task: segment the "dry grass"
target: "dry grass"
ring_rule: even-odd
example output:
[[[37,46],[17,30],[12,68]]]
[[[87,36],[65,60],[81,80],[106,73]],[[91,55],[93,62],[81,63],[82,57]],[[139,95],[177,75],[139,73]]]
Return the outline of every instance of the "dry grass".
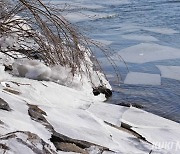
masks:
[[[91,77],[89,70],[89,66],[85,58],[87,54],[93,55],[93,51],[94,47],[98,48],[102,51],[109,61],[114,69],[118,79],[119,79],[119,72],[114,61],[110,57],[111,53],[96,42],[93,41],[85,37],[61,15],[62,9],[55,8],[55,6],[47,5],[43,4],[41,0],[17,0],[11,3],[6,0],[0,0],[0,33],[1,37],[6,36],[17,34],[18,36],[19,47],[9,47],[7,51],[1,50],[0,51],[14,58],[17,58],[19,53],[24,54],[26,58],[32,59],[37,58],[42,60],[47,65],[54,65],[59,64],[63,66],[68,67],[72,69],[72,75],[82,72],[82,63],[86,68],[86,73]],[[94,58],[95,66],[101,70],[101,66],[96,58]],[[18,15],[21,18],[17,18]],[[33,42],[34,46],[31,46]]]

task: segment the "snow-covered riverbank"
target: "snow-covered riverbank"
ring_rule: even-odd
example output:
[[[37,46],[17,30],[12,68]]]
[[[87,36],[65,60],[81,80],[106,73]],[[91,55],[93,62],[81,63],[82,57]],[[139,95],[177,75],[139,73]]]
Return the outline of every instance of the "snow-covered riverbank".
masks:
[[[0,154],[52,154],[71,153],[94,154],[171,154],[179,154],[180,150],[180,124],[163,118],[133,107],[128,107],[109,104],[105,102],[107,95],[99,94],[104,87],[111,88],[103,73],[94,68],[93,62],[90,60],[92,56],[89,48],[85,48],[87,44],[82,44],[78,42],[79,35],[75,33],[73,28],[69,31],[65,31],[65,34],[69,34],[67,40],[60,37],[58,42],[57,34],[50,30],[49,24],[46,25],[47,22],[43,21],[44,15],[52,20],[57,29],[61,19],[57,18],[47,11],[48,7],[44,9],[37,9],[39,5],[44,8],[45,5],[34,3],[34,6],[26,1],[22,4],[29,8],[30,12],[35,11],[33,14],[35,19],[39,19],[39,13],[43,14],[42,20],[35,20],[40,23],[39,27],[45,36],[41,37],[41,33],[32,28],[30,31],[28,23],[18,17],[12,25],[11,23],[15,18],[0,21],[5,25],[1,26],[0,47],[0,144]],[[69,24],[63,24],[67,22],[60,22],[60,25],[64,25],[63,31],[69,29]],[[126,83],[130,83],[132,77],[130,76]],[[158,83],[161,76],[156,76]],[[150,78],[148,73],[145,79]],[[12,15],[14,18],[14,12],[10,11]],[[40,37],[40,43],[36,40]],[[9,5],[5,5],[8,9]],[[30,59],[38,59],[36,60],[28,60]],[[3,16],[2,18],[7,19]]]
[[[62,150],[71,152],[88,153],[105,153],[140,154],[159,153],[164,154],[166,153],[179,154],[180,150],[180,125],[174,122],[132,107],[131,108],[104,103],[105,98],[104,95],[94,96],[91,88],[85,88],[78,90],[49,81],[40,81],[19,77],[12,76],[5,72],[1,65],[1,76],[5,77],[1,79],[0,92],[0,153],[16,153],[20,154],[29,153],[64,153],[61,151],[56,151],[57,147]],[[55,142],[56,148],[53,143],[52,134],[53,134],[57,137]],[[62,135],[69,138],[62,140],[57,134]],[[87,141],[86,146],[79,141]]]

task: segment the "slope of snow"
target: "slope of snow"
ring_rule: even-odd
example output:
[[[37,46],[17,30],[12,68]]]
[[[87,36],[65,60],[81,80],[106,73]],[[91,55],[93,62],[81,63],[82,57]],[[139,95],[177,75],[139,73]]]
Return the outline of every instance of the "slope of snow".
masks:
[[[73,103],[77,103],[75,99],[71,98],[68,98],[71,104],[67,105],[63,99],[59,99],[59,95],[56,96],[56,103],[53,99],[49,99],[45,96],[49,94],[49,87],[45,87],[46,95],[41,95],[39,94],[40,99],[45,97],[47,100],[40,104],[39,105],[40,108],[47,113],[47,120],[51,123],[55,130],[63,134],[73,138],[92,142],[109,148],[114,151],[124,153],[146,153],[151,150],[151,146],[147,143],[143,142],[136,142],[136,137],[123,131],[117,129],[106,125],[103,121],[105,120],[109,122],[114,124],[114,121],[118,120],[121,120],[122,115],[124,112],[124,107],[117,109],[112,105],[101,106],[100,103],[96,108],[92,108],[87,111],[83,108],[85,104],[89,104],[88,97],[82,97],[78,103],[80,107],[73,105]],[[50,132],[37,123],[32,121],[29,117],[27,113],[27,108],[26,101],[23,101],[24,97],[22,96],[15,96],[11,94],[6,94],[1,91],[0,96],[8,102],[13,111],[12,113],[4,112],[1,111],[1,120],[8,126],[5,130],[1,128],[1,134],[5,134],[14,131],[18,130],[25,131],[29,131],[37,134],[48,143],[51,144],[48,139],[50,136]],[[71,95],[77,96],[76,92],[69,89],[71,91]],[[102,117],[101,114],[97,114],[101,111],[105,113]],[[29,99],[28,103],[36,102]],[[39,89],[33,89],[38,93]],[[110,113],[113,112],[116,117],[115,117]],[[28,83],[34,84],[30,80]],[[59,89],[64,89],[63,86]],[[48,86],[50,84],[44,83]],[[108,118],[110,114],[112,117]],[[62,94],[66,94],[63,91]],[[142,145],[143,149],[140,148]],[[49,103],[52,102],[52,105]],[[123,147],[129,148],[127,149]],[[31,92],[28,93],[31,94]]]
[[[43,140],[50,145],[52,150],[55,150],[54,145],[50,142],[51,132],[40,123],[31,119],[28,113],[28,104],[36,105],[47,114],[46,118],[56,131],[71,138],[86,141],[109,148],[116,153],[131,154],[148,153],[152,150],[157,153],[165,154],[167,152],[161,149],[153,149],[151,144],[145,141],[139,139],[131,133],[125,130],[120,127],[122,122],[134,126],[133,130],[140,128],[136,131],[139,133],[141,127],[143,136],[147,137],[148,142],[152,142],[150,135],[158,131],[160,137],[164,132],[159,130],[166,128],[167,132],[172,135],[171,138],[179,139],[176,136],[180,129],[179,124],[140,110],[137,111],[130,108],[103,103],[104,97],[103,95],[95,97],[89,90],[77,90],[67,87],[58,84],[50,81],[40,81],[24,78],[15,77],[11,76],[10,78],[1,82],[0,91],[0,98],[6,101],[9,105],[12,111],[5,111],[0,109],[0,120],[5,124],[0,124],[0,131],[1,136],[16,131],[27,131],[38,135]],[[13,146],[14,152],[22,146],[14,140],[8,140],[7,142],[9,147]],[[9,88],[13,90],[19,91],[19,95],[13,93],[4,89]],[[150,132],[146,131],[147,129],[152,131]],[[169,130],[174,130],[174,132],[170,132]],[[168,135],[165,139],[169,139]],[[0,143],[5,143],[0,140]],[[8,143],[12,142],[12,144]]]
[[[10,154],[24,153],[25,151],[32,154],[39,153],[44,153],[48,150],[48,154],[53,154],[66,152],[68,151],[56,151],[56,144],[50,140],[54,131],[66,137],[77,141],[76,146],[78,146],[80,141],[85,141],[95,147],[91,146],[83,150],[89,153],[97,153],[103,146],[104,150],[103,153],[132,154],[146,154],[152,152],[159,154],[163,154],[170,153],[175,154],[180,152],[180,150],[172,149],[168,149],[164,150],[164,147],[157,146],[157,143],[164,141],[171,142],[179,142],[180,136],[180,125],[171,121],[137,109],[124,107],[105,103],[105,96],[103,95],[94,96],[92,90],[91,84],[87,78],[76,78],[76,82],[82,85],[80,89],[72,87],[63,86],[61,83],[63,82],[63,75],[69,69],[58,68],[62,75],[57,78],[62,82],[55,82],[42,78],[39,80],[40,75],[45,76],[50,73],[48,77],[52,78],[52,69],[37,61],[30,61],[14,62],[14,71],[20,76],[14,76],[4,71],[5,67],[3,66],[4,60],[2,59],[0,66],[1,79],[0,82],[0,152],[4,152],[5,150]],[[92,75],[93,81],[98,80],[95,71]],[[147,74],[147,79],[152,78],[151,74]],[[72,149],[68,152],[75,152]],[[103,81],[105,79],[101,73]],[[36,109],[31,107],[33,104]],[[46,74],[47,70],[51,71]],[[57,67],[54,71],[58,71]],[[141,139],[139,136],[145,137]],[[7,111],[7,105],[9,108]]]
[[[174,154],[179,154],[180,150],[180,147],[178,146],[180,142],[180,132],[178,132],[180,125],[180,124],[178,124],[160,117],[154,115],[141,110],[133,108],[131,108],[128,110],[123,114],[122,121],[130,125],[134,131],[135,131],[140,134],[153,144],[154,148],[156,149],[161,148],[165,149]]]
[[[94,114],[97,117],[103,120],[104,121],[112,124],[119,127],[121,126],[121,119],[122,115],[128,108],[115,105],[103,103],[93,103],[92,106],[91,104],[87,110]],[[101,107],[101,111],[100,109]],[[115,112],[112,112],[113,111]]]

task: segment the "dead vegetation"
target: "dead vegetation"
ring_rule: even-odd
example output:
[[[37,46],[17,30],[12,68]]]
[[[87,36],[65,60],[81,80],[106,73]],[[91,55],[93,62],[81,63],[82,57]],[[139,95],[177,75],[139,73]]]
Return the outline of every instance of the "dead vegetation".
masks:
[[[44,4],[42,0],[16,0],[12,2],[11,0],[0,0],[0,34],[1,42],[3,41],[2,38],[9,39],[9,40],[13,39],[17,41],[8,45],[8,49],[4,49],[1,45],[0,52],[4,53],[9,56],[15,59],[19,58],[19,54],[24,55],[24,57],[31,59],[38,59],[42,60],[45,64],[50,66],[55,65],[59,65],[70,68],[73,75],[79,73],[86,72],[89,78],[91,78],[90,66],[86,58],[88,56],[94,57],[93,62],[96,70],[102,70],[100,64],[97,59],[93,56],[93,52],[94,48],[99,48],[101,52],[103,52],[112,66],[119,81],[120,76],[119,72],[114,61],[110,58],[111,53],[109,52],[99,44],[89,39],[84,36],[69,22],[61,15],[63,9],[56,8],[54,5],[48,5]],[[85,70],[81,67],[85,65]]]

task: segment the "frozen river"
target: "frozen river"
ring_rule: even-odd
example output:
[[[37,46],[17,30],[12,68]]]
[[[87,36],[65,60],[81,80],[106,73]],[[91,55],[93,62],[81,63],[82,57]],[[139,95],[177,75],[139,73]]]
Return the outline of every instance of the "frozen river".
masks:
[[[122,103],[135,103],[143,106],[145,110],[149,111],[167,118],[180,122],[180,0],[55,0],[54,2],[66,7],[69,11],[65,15],[69,20],[81,27],[81,29],[85,31],[88,36],[105,44],[106,46],[111,48],[115,52],[111,56],[115,61],[121,73],[122,79],[120,87],[114,80],[115,74],[110,66],[106,61],[103,54],[97,52],[97,57],[101,60],[111,82],[115,90],[113,98],[108,102],[117,104]],[[129,71],[123,63],[119,61],[118,56],[119,55],[126,61]],[[62,5],[66,3],[68,5]]]

